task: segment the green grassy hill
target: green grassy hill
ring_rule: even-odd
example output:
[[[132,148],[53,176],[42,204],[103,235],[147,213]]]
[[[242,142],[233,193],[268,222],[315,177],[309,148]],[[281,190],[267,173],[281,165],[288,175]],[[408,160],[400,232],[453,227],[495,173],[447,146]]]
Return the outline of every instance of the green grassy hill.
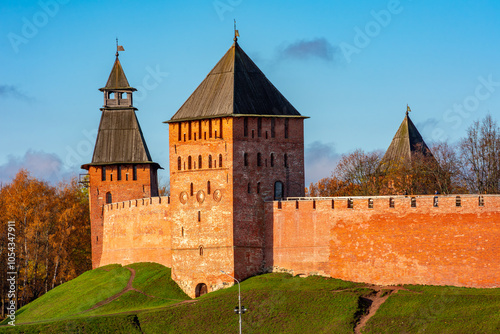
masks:
[[[89,271],[77,278],[58,287],[19,310],[16,319],[16,327],[0,327],[1,333],[238,333],[238,316],[232,311],[237,304],[238,286],[210,293],[192,301],[170,278],[170,269],[155,263],[137,263],[128,266],[112,265]],[[241,284],[242,303],[249,311],[243,315],[243,333],[353,333],[355,325],[368,306],[366,299],[374,294],[372,287],[362,284],[315,276],[306,278],[293,277],[287,274],[267,274],[248,279]],[[498,333],[500,328],[500,289],[471,289],[444,287],[409,286],[404,290],[392,293],[363,329],[363,333]]]

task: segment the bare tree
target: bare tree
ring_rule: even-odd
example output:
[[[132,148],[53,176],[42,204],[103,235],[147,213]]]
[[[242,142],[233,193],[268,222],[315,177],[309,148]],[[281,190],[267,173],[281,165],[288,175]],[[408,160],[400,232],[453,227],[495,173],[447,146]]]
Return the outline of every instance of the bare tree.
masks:
[[[461,177],[465,182],[470,192],[485,193],[500,193],[500,129],[497,124],[492,118],[491,115],[487,115],[483,120],[474,122],[472,126],[468,129],[466,137],[462,139],[460,143]]]
[[[336,168],[334,173],[338,178],[341,181],[352,184],[359,188],[358,193],[353,195],[376,195],[380,192],[379,175],[379,166],[382,156],[379,152],[374,152],[366,153],[362,150],[359,149],[348,155],[343,155]]]
[[[436,190],[443,194],[460,193],[465,193],[466,191],[465,183],[460,179],[459,170],[459,160],[456,151],[456,146],[452,146],[447,143],[438,143],[433,145],[431,149],[434,157],[439,165],[433,164],[429,165],[429,173],[432,177],[435,183]]]
[[[161,177],[160,176],[159,185],[159,196],[170,196],[170,180],[168,179],[164,179]]]

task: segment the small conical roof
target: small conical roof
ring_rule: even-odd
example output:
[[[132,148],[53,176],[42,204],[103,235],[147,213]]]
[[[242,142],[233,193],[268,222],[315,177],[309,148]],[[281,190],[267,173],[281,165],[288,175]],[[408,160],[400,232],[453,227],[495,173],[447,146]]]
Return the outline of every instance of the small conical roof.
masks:
[[[206,118],[233,116],[245,116],[296,117],[303,117],[268,79],[250,58],[235,41],[235,42],[188,99],[174,115],[169,122]]]
[[[109,77],[105,87],[100,89],[101,91],[106,90],[120,90],[124,89],[129,90],[137,90],[130,86],[122,67],[118,57],[118,53],[117,53],[115,61]]]
[[[414,124],[411,120],[407,112],[404,119],[392,140],[392,141],[381,161],[381,166],[386,166],[392,162],[411,161],[412,153],[419,152],[427,156],[432,156],[432,153]]]

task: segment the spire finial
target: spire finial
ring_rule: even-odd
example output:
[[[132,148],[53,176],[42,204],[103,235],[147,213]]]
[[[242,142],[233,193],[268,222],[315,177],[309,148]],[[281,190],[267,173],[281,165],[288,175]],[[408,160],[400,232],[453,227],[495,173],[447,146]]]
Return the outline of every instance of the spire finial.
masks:
[[[122,45],[118,45],[118,38],[116,38],[116,48],[117,46],[116,54],[115,54],[117,58],[119,55],[119,51],[125,51],[123,46]]]
[[[411,113],[411,110],[408,104],[407,105],[406,116],[410,115],[409,114],[410,111]]]
[[[236,37],[239,37],[239,32],[236,28],[236,21],[234,18],[234,42],[237,42],[238,38]]]

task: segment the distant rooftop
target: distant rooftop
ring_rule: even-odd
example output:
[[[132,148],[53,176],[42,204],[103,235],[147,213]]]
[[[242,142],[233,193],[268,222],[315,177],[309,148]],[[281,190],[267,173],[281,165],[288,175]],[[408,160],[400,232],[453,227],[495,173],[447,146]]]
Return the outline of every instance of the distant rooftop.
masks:
[[[381,165],[383,169],[386,169],[389,164],[393,162],[406,161],[411,161],[413,153],[420,152],[424,155],[429,156],[433,155],[418,130],[410,118],[407,111],[404,119],[393,138],[391,143],[381,161]]]

